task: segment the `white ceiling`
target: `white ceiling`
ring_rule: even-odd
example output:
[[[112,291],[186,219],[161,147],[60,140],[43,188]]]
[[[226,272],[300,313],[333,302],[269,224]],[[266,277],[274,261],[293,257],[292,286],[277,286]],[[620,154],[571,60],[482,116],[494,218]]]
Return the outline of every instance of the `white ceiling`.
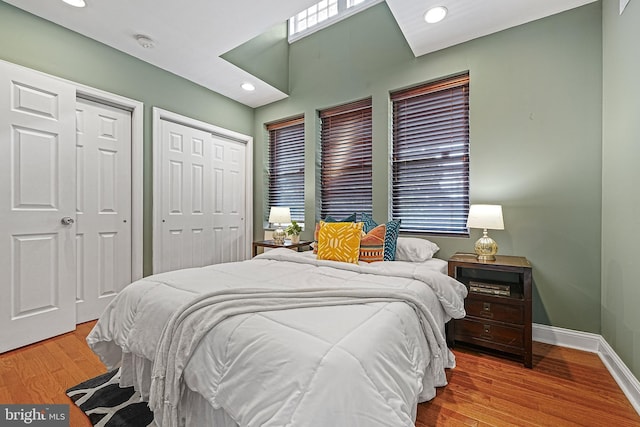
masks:
[[[386,0],[413,52],[416,57],[480,37],[590,3],[596,0],[422,0]],[[445,20],[437,24],[427,25],[424,21],[423,16],[426,10],[434,6],[445,6],[449,11]]]
[[[220,55],[242,44],[318,1],[314,0],[280,0],[276,1],[250,0],[219,1],[213,0],[191,0],[184,2],[165,0],[86,0],[88,6],[80,9],[69,6],[59,0],[4,0],[5,2],[115,48],[249,106],[256,107],[284,98],[286,94],[222,59]],[[414,54],[418,56],[589,3],[596,0],[386,0]],[[427,25],[422,18],[427,8],[442,4],[450,10],[447,19],[437,24]],[[137,34],[147,35],[155,41],[154,49],[143,49],[133,37]],[[257,89],[253,92],[246,92],[239,87],[245,80],[253,83]]]

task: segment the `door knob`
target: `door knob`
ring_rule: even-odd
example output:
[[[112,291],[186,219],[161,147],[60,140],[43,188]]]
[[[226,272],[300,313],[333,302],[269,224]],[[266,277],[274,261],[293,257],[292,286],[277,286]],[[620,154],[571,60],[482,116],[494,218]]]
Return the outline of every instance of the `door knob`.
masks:
[[[73,218],[69,217],[64,217],[61,219],[61,223],[64,225],[71,225],[75,222]]]

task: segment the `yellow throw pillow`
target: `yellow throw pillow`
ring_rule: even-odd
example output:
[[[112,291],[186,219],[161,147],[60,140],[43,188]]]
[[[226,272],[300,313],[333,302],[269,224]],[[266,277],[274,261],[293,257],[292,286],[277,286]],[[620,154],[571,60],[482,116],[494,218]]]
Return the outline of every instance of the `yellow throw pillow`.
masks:
[[[317,259],[332,260],[353,263],[358,263],[362,233],[363,223],[345,222],[339,222],[333,223],[321,221],[318,236],[318,250]]]

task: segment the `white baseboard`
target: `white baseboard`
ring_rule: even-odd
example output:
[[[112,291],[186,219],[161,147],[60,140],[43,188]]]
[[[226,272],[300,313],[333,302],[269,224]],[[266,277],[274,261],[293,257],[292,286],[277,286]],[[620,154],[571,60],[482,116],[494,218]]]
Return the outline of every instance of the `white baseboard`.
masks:
[[[532,332],[533,340],[536,341],[580,350],[595,353],[599,353],[599,344],[602,337],[596,334],[555,327],[534,323],[532,327]]]
[[[640,414],[640,382],[634,375],[601,335],[538,324],[534,323],[532,329],[533,340],[536,341],[580,350],[595,353],[597,353],[612,376],[636,411]]]

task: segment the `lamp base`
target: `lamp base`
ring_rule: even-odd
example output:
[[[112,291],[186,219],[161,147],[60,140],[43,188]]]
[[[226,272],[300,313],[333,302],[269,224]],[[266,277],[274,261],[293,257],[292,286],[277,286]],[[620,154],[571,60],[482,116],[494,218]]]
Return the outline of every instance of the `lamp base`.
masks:
[[[284,245],[285,237],[286,239],[286,234],[284,230],[280,227],[279,227],[273,231],[273,235],[272,237],[274,241],[275,244]]]
[[[495,261],[496,259],[494,255],[484,255],[476,254],[476,258],[480,261],[484,261],[482,262],[489,261]]]
[[[474,250],[476,254],[477,259],[481,261],[495,261],[495,255],[498,250],[498,246],[496,242],[491,238],[487,236],[487,230],[485,229],[481,238],[477,240],[474,246]]]

